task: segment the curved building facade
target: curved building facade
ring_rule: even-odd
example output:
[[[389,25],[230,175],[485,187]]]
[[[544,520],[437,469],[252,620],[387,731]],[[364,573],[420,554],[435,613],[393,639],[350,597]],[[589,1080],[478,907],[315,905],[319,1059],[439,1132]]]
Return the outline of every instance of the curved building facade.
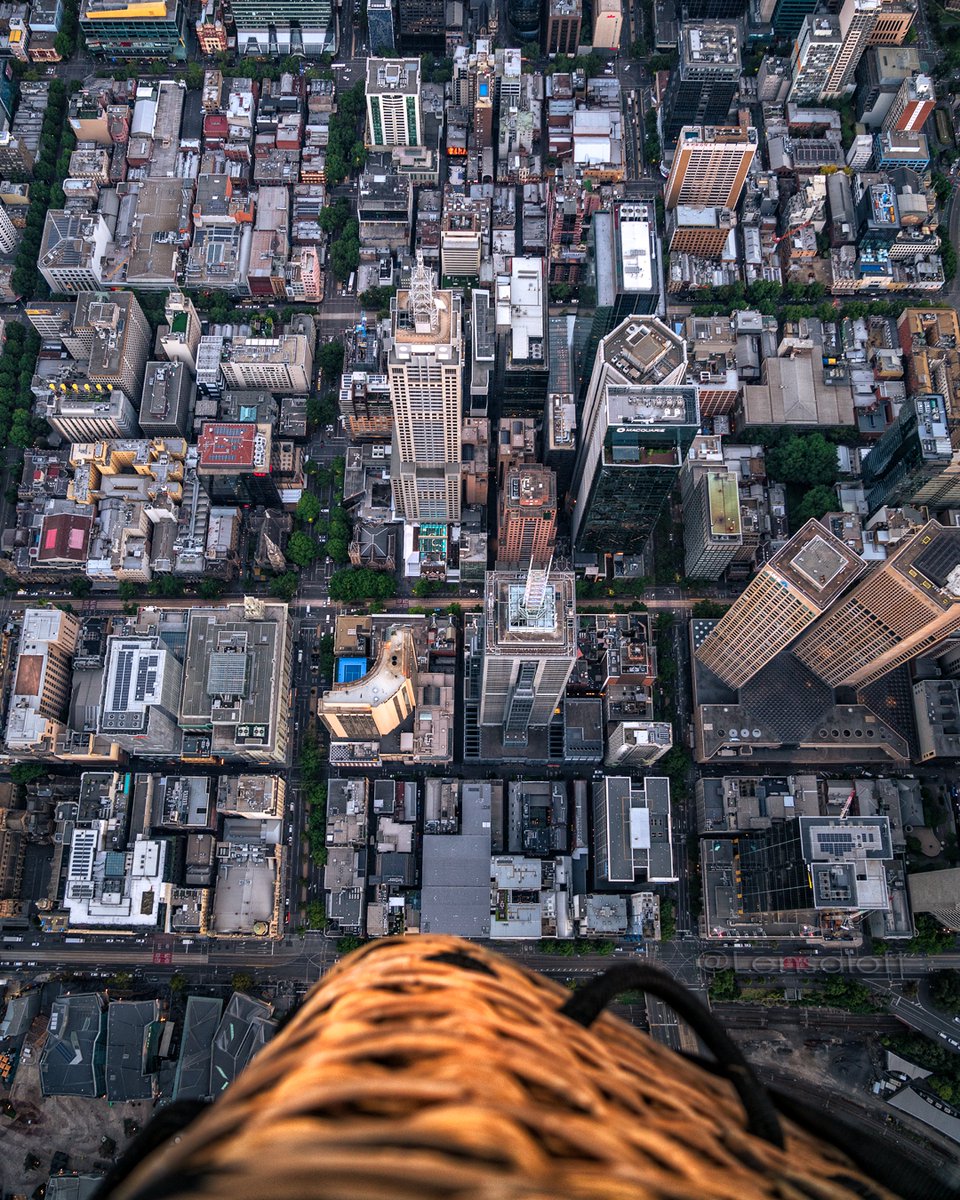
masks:
[[[542,21],[542,0],[507,0],[507,15],[509,24],[513,33],[523,40],[531,40],[539,37]]]

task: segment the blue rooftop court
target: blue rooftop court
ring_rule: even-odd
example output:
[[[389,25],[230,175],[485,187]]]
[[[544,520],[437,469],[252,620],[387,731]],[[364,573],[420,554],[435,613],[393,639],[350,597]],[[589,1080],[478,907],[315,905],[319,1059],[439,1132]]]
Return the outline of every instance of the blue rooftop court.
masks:
[[[355,682],[364,676],[367,672],[367,659],[363,657],[346,657],[338,659],[337,670],[337,684],[347,684]]]

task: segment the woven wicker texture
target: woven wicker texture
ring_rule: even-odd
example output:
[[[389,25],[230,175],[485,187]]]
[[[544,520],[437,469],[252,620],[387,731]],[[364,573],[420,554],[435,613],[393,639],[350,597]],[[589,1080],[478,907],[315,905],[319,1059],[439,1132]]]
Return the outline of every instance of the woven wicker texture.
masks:
[[[215,1105],[176,1140],[147,1159],[114,1194],[122,1200],[160,1196],[340,1200],[480,1200],[611,1200],[625,1198],[668,1200],[797,1200],[889,1196],[836,1151],[785,1121],[785,1152],[747,1133],[742,1109],[731,1087],[608,1014],[586,1030],[558,1012],[570,992],[474,945],[436,936],[379,941],[354,953],[323,978],[300,1011]]]

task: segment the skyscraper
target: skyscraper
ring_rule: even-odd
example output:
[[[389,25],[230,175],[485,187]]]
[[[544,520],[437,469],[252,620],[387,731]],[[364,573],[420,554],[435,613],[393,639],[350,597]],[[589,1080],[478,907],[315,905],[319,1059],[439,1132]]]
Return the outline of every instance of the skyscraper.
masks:
[[[665,207],[669,209],[684,205],[735,209],[757,150],[757,131],[751,126],[689,126],[682,128],[664,194]]]
[[[508,468],[499,491],[499,509],[497,562],[500,567],[526,567],[531,564],[537,567],[546,567],[552,558],[557,512],[557,486],[555,473],[547,467],[536,464],[519,464]]]
[[[629,318],[601,341],[588,387],[580,428],[580,441],[571,494],[573,498],[572,531],[577,549],[593,553],[640,553],[646,545],[699,426],[696,388],[683,383],[686,376],[685,342],[655,318]]]
[[[920,132],[936,106],[937,100],[931,77],[925,74],[921,74],[903,81],[882,124],[883,131],[910,132]]]
[[[396,38],[393,5],[393,0],[367,0],[367,18],[369,38],[369,47],[372,54],[377,55],[396,52]]]
[[[736,556],[743,543],[737,475],[721,466],[708,465],[703,469],[680,474],[684,529],[685,573],[689,578],[715,580],[719,578]]]
[[[460,519],[462,354],[461,301],[450,291],[434,289],[432,274],[419,256],[408,290],[400,290],[391,302],[391,345],[388,358],[388,376],[394,421],[391,479],[396,510],[407,521],[423,520],[447,523]]]
[[[537,37],[541,27],[541,0],[507,0],[506,10],[508,23],[512,32],[521,40],[527,41]]]
[[[839,22],[842,45],[821,92],[820,100],[841,97],[852,83],[855,70],[869,42],[882,8],[882,0],[845,0],[839,15]]]
[[[698,660],[730,687],[741,687],[798,637],[864,572],[864,564],[848,547],[817,520],[810,520],[763,567],[695,652]]]
[[[505,746],[525,746],[531,729],[548,726],[562,698],[577,655],[574,575],[568,571],[488,571],[486,579],[484,616],[485,636],[479,721],[482,726],[499,726]]]
[[[917,10],[917,0],[881,0],[881,8],[868,40],[868,45],[880,45],[889,46],[902,45],[913,24]]]
[[[931,520],[832,608],[798,643],[793,653],[830,686],[862,687],[937,645],[960,628],[960,528],[943,526]]]
[[[817,103],[832,71],[843,44],[838,17],[825,13],[803,17],[792,55],[792,80],[788,99],[795,103]]]
[[[685,126],[721,124],[725,122],[736,95],[741,70],[740,29],[735,22],[705,21],[697,24],[686,23],[681,26],[680,59],[676,68],[672,71],[664,103],[661,130],[665,145],[673,147]]]
[[[545,0],[544,50],[549,54],[562,54],[576,57],[579,48],[582,13],[582,0]]]
[[[936,394],[911,396],[901,407],[897,417],[872,448],[863,463],[862,476],[866,500],[871,514],[885,506],[897,507],[903,504],[923,504],[939,509],[960,503],[960,477],[954,463],[954,455],[943,397]]]
[[[420,92],[420,59],[391,59],[369,58],[367,62],[366,93],[367,115],[367,133],[370,145],[375,147],[416,146],[423,144]]]
[[[445,0],[404,0],[398,5],[399,31],[401,44],[400,48],[404,53],[419,54],[428,51],[442,53],[445,46]]]

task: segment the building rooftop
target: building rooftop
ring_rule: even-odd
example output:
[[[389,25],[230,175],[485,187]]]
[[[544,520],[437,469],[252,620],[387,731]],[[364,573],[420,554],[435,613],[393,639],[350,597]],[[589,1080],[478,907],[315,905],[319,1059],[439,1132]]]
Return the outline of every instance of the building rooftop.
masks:
[[[734,79],[739,77],[741,64],[739,27],[736,23],[719,21],[703,21],[698,23],[684,22],[681,27],[681,71],[683,80],[715,76]]]
[[[106,1073],[106,1093],[109,1103],[151,1099],[154,1091],[154,1074],[151,1069],[155,1061],[160,1024],[160,1001],[156,999],[144,1001],[111,1001],[107,1013]]]
[[[254,999],[240,992],[234,992],[231,996],[214,1037],[212,1057],[210,1093],[215,1097],[237,1078],[252,1058],[272,1036],[277,1024],[271,1019],[273,1010],[271,1005]]]
[[[569,656],[576,652],[576,627],[574,578],[572,573],[553,571],[547,576],[542,572],[497,571],[486,573],[485,607],[488,636],[486,651],[487,655],[513,655],[525,648],[534,648],[540,656],[552,655]]]
[[[206,473],[236,471],[251,471],[256,474],[268,474],[270,470],[270,432],[268,426],[251,422],[207,422],[203,425],[197,444],[199,456],[198,470],[202,474]]]
[[[387,93],[395,92],[404,95],[415,95],[419,92],[420,82],[420,60],[416,58],[396,59],[367,58],[366,94]]]
[[[626,320],[601,341],[603,359],[607,365],[620,375],[620,382],[627,384],[649,384],[667,382],[682,382],[686,369],[686,345],[684,339],[654,317],[631,317]]]
[[[211,1072],[213,1041],[222,1015],[223,1001],[212,997],[188,996],[173,1090],[173,1100],[205,1100],[211,1095]]]
[[[104,1070],[107,1020],[102,999],[96,992],[61,996],[53,1002],[48,1028],[48,1034],[40,1059],[41,1088],[44,1095],[57,1095],[95,1097],[103,1095],[105,1085]]]

